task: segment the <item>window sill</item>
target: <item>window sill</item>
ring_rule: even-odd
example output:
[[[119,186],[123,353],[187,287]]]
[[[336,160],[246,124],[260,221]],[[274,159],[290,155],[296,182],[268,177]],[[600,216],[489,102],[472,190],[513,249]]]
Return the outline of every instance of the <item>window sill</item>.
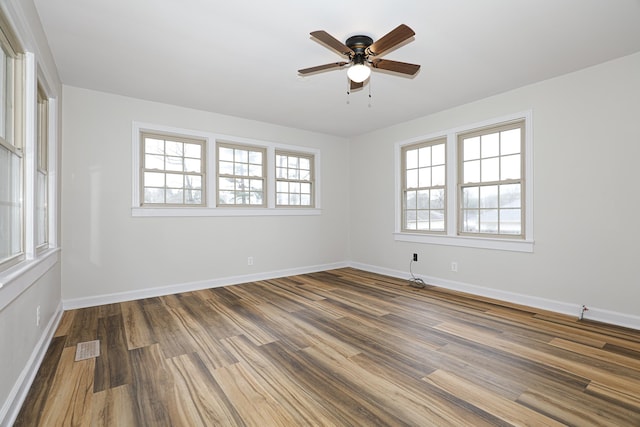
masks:
[[[394,232],[394,239],[397,241],[452,246],[511,251],[532,253],[534,250],[534,241],[530,240],[519,240],[460,236],[438,235],[431,235],[415,233]]]
[[[301,216],[320,215],[323,211],[318,208],[188,208],[179,208],[169,207],[165,208],[159,207],[132,207],[131,211],[132,217],[233,217],[244,216],[248,217],[253,216]]]
[[[30,259],[22,261],[14,266],[0,273],[0,311],[8,305],[41,277],[59,261],[60,248],[51,248],[41,253],[34,259]]]

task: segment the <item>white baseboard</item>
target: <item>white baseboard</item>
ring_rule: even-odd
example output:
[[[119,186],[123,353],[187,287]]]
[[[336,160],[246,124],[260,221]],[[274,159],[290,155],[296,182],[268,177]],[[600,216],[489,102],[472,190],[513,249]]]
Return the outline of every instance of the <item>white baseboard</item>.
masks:
[[[568,315],[578,318],[583,304],[558,301],[485,287],[429,276],[414,274],[429,284],[448,289],[522,305]],[[584,319],[640,330],[640,316],[612,311],[590,306],[584,314]],[[410,274],[405,271],[394,270],[356,262],[350,262],[349,267],[399,278],[409,278]]]
[[[24,368],[17,379],[4,404],[0,411],[0,426],[11,426],[15,421],[47,351],[50,343],[61,319],[63,312],[63,307],[61,302],[46,327],[31,354]]]
[[[216,279],[199,281],[153,288],[87,297],[63,300],[64,310],[74,309],[135,300],[192,291],[238,284],[250,282],[303,274],[340,268],[348,267],[348,263],[344,262],[335,263],[265,272],[247,275],[232,276]]]
[[[141,299],[197,290],[212,288],[270,279],[346,267],[350,267],[399,278],[409,278],[409,274],[405,271],[391,269],[355,262],[341,262],[335,263],[265,272],[247,275],[231,276],[223,278],[186,283],[140,290],[63,300],[64,310],[74,309]],[[416,275],[427,283],[444,288],[495,299],[554,312],[578,317],[582,306],[581,304],[553,300],[490,288],[424,275]],[[640,330],[640,316],[616,312],[591,306],[588,311],[583,314],[586,319]]]

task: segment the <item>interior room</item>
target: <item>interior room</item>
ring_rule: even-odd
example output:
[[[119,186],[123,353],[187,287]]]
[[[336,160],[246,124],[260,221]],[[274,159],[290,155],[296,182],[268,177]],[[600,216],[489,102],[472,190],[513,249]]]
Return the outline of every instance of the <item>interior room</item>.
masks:
[[[640,236],[637,164],[640,157],[640,0],[484,1],[463,0],[344,2],[222,2],[150,0],[0,0],[0,44],[3,51],[0,131],[0,425],[478,425],[595,425],[640,424],[640,275],[636,266]],[[159,372],[166,395],[153,395],[140,378]],[[69,393],[57,391],[64,378],[79,378]],[[119,378],[112,360],[132,368]],[[177,341],[186,340],[209,349],[195,350]],[[199,395],[187,403],[178,396]],[[189,373],[182,384],[176,372]]]

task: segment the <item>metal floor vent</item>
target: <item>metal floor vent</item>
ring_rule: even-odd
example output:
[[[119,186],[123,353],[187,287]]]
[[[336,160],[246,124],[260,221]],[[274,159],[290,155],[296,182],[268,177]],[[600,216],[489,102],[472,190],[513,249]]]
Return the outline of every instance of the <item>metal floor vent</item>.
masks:
[[[76,352],[75,361],[78,361],[98,357],[100,354],[100,340],[93,340],[95,341],[90,341],[79,343],[77,345]]]

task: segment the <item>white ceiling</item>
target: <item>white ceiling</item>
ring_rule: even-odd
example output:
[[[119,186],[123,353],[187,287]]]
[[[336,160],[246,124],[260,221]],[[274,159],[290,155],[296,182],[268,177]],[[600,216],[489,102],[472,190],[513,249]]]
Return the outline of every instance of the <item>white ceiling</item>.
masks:
[[[357,135],[640,51],[640,0],[371,0],[367,1],[335,0],[310,1],[296,0],[34,0],[62,80],[64,84],[343,136]],[[340,56],[310,37],[310,31],[325,30],[340,41],[359,33],[378,39],[403,22],[416,32],[415,38],[384,55],[385,59],[421,64],[421,71],[412,78],[375,70],[368,86],[347,96],[346,68],[300,77],[296,70],[342,60]]]

